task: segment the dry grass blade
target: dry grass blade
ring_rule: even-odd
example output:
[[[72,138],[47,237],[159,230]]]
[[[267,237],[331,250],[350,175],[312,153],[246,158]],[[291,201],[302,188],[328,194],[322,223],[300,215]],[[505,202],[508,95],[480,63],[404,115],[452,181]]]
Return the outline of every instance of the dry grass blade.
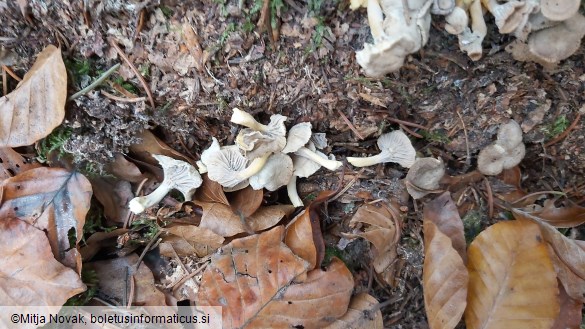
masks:
[[[59,125],[64,120],[67,88],[67,74],[61,55],[60,49],[50,45],[45,48],[38,56],[33,66],[26,74],[15,90],[0,99],[0,147],[13,147],[29,145],[49,135],[53,129]]]
[[[468,252],[469,288],[468,295],[468,305],[464,315],[468,329],[514,328],[518,329],[529,328],[550,328],[559,313],[558,290],[556,276],[547,248],[538,226],[530,221],[518,220],[497,223],[484,231],[471,243]]]

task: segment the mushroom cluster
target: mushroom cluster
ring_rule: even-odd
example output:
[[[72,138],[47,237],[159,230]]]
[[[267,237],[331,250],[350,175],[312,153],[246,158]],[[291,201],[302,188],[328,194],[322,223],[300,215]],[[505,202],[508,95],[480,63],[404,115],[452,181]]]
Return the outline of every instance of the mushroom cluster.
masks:
[[[354,10],[363,7],[367,8],[368,21],[373,38],[373,44],[365,43],[364,49],[356,52],[357,61],[368,76],[379,77],[399,69],[407,56],[420,50],[428,42],[431,14],[445,16],[445,30],[449,33],[458,36],[459,46],[474,61],[482,58],[482,43],[487,33],[484,16],[484,9],[494,16],[495,22],[500,33],[513,35],[518,39],[506,48],[517,61],[534,61],[549,69],[576,52],[585,33],[585,17],[578,12],[581,0],[510,0],[501,2],[497,0],[351,0],[350,8]]]
[[[500,173],[505,169],[509,169],[519,164],[525,155],[525,146],[522,141],[522,129],[516,121],[512,120],[507,123],[500,126],[496,141],[480,151],[478,158],[478,170],[485,175],[496,175]]]
[[[321,166],[331,170],[336,170],[343,164],[333,158],[329,158],[324,154],[316,150],[315,145],[311,140],[313,136],[310,123],[300,123],[294,126],[287,132],[284,122],[288,117],[277,114],[271,116],[270,121],[267,125],[257,122],[250,114],[235,108],[231,118],[231,122],[247,127],[240,130],[235,141],[235,145],[223,146],[214,138],[212,143],[202,154],[198,166],[201,173],[207,173],[210,179],[222,185],[226,191],[234,191],[244,188],[249,185],[256,190],[265,188],[270,191],[274,191],[281,187],[286,185],[290,199],[294,206],[304,206],[297,193],[296,177],[307,177],[316,172]],[[323,144],[323,135],[318,135],[319,144]]]

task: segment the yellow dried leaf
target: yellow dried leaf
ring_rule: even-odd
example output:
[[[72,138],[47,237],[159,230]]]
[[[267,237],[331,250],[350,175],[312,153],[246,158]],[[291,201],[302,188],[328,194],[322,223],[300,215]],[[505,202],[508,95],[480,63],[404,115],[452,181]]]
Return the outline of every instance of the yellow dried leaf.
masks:
[[[67,73],[61,55],[60,49],[50,44],[39,54],[33,66],[26,74],[15,90],[0,99],[0,147],[13,147],[29,145],[49,135],[64,119],[67,88]]]
[[[382,314],[378,306],[379,304],[375,298],[368,294],[364,293],[361,293],[352,297],[348,310],[344,316],[338,319],[332,324],[324,329],[380,329],[384,328]]]

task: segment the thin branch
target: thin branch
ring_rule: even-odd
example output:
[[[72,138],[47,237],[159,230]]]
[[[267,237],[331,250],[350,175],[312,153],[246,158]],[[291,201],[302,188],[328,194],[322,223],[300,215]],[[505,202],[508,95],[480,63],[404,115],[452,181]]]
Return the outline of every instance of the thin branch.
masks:
[[[120,67],[120,63],[117,63],[105,72],[97,79],[89,85],[78,92],[74,94],[68,98],[68,101],[71,101],[85,94],[94,89],[98,86],[105,80]]]
[[[145,80],[140,73],[126,55],[120,48],[114,40],[110,40],[110,44],[114,47],[117,52],[124,60],[135,74],[138,80],[139,80],[146,92],[151,106],[154,110],[155,106],[154,99],[149,87]]]

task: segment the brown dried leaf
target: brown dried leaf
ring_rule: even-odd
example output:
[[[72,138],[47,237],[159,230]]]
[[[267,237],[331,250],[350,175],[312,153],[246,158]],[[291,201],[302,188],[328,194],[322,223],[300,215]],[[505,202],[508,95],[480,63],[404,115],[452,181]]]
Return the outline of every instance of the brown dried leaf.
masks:
[[[61,55],[60,49],[50,44],[39,54],[35,62],[19,84],[11,93],[0,98],[0,147],[13,147],[29,145],[45,137],[63,121],[65,113],[65,104],[67,95],[67,73]]]
[[[466,250],[466,245],[463,224],[456,206],[452,200],[449,192],[445,192],[432,201],[425,205],[423,217],[425,221],[430,221],[434,223],[441,232],[447,236],[451,240],[453,248],[458,252],[465,264],[467,259]]]
[[[218,183],[209,179],[207,173],[202,176],[203,183],[196,191],[194,198],[196,205],[198,202],[207,203],[220,203],[229,206],[229,203],[226,197],[222,186]]]
[[[10,148],[4,147],[0,147],[0,180],[6,179],[12,177],[21,172],[31,169],[40,167],[40,164],[36,163],[29,164],[25,162],[24,158],[17,152]]]
[[[496,223],[479,234],[471,244],[468,251],[468,267],[469,273],[468,304],[465,314],[466,325],[468,329],[481,328],[550,328],[559,312],[558,290],[555,272],[538,225],[526,220],[516,220]]]
[[[230,194],[229,203],[233,212],[236,214],[241,215],[245,217],[249,217],[257,211],[261,204],[263,200],[263,190],[255,190],[250,186]]]
[[[346,313],[353,286],[353,276],[341,261],[334,260],[327,271],[313,270],[307,274],[308,263],[297,256],[282,242],[285,230],[281,225],[261,234],[235,240],[222,248],[222,252],[214,255],[203,275],[196,305],[223,306],[223,326],[227,328],[241,327],[260,328],[280,328],[298,326],[314,328],[323,327]],[[306,279],[300,283],[299,278]]]
[[[366,101],[374,105],[376,105],[385,108],[387,107],[381,99],[377,97],[373,96],[369,94],[363,93],[359,93],[359,96]]]
[[[318,261],[318,254],[317,247],[314,241],[314,232],[311,220],[310,212],[306,209],[295,217],[286,227],[285,244],[297,255],[309,263],[309,269],[314,269]]]
[[[585,208],[575,204],[566,205],[561,207],[556,207],[555,200],[545,200],[543,208],[530,214],[535,216],[552,225],[559,228],[566,228],[575,227],[585,223]]]
[[[467,287],[469,276],[461,255],[453,247],[451,238],[441,231],[433,221],[425,217],[423,225],[424,231],[425,256],[423,270],[423,287],[425,306],[430,329],[445,328],[455,328],[460,321],[466,307]],[[437,204],[436,200],[430,203]]]
[[[565,329],[572,328],[579,329],[581,324],[582,318],[582,308],[583,304],[581,301],[573,299],[569,296],[561,284],[559,284],[559,289],[560,311],[551,329]]]
[[[574,273],[566,264],[562,262],[556,254],[552,246],[549,245],[549,254],[553,263],[558,279],[561,283],[564,288],[565,292],[573,299],[581,301],[583,303],[585,303],[585,281]],[[576,240],[576,242],[585,252],[585,242]]]
[[[106,177],[99,177],[91,179],[92,188],[96,198],[102,205],[104,209],[104,213],[109,222],[123,224],[129,214],[128,203],[134,196],[130,182],[117,180]]]
[[[48,168],[42,167],[29,170],[3,181],[0,185],[0,190],[3,190],[0,206],[0,217],[17,217],[33,225],[38,229],[46,231],[54,254],[56,259],[65,265],[75,269],[80,273],[81,267],[81,258],[76,247],[82,237],[85,217],[89,209],[92,192],[90,183],[82,174],[58,168]],[[72,228],[75,232],[77,238],[75,247],[70,249],[68,233]]]
[[[210,230],[192,225],[181,225],[168,228],[164,228],[163,231],[169,233],[170,236],[163,237],[163,241],[171,244],[179,256],[191,256],[195,254],[199,257],[203,257],[215,251],[215,250],[223,245],[224,238],[214,233]]]
[[[56,261],[51,251],[51,247],[44,232],[17,218],[0,217],[0,240],[0,301],[0,305],[43,306],[61,306],[71,297],[86,290],[79,276],[71,269]]]
[[[283,217],[290,215],[295,209],[292,205],[276,205],[270,206],[262,207],[256,211],[253,215],[246,219],[247,226],[255,232],[263,231],[274,226],[281,221]]]
[[[93,262],[84,264],[86,269],[95,271],[98,278],[98,291],[102,294],[111,298],[121,305],[125,305],[125,299],[128,294],[127,289],[130,285],[129,280],[134,280],[135,291],[132,306],[166,306],[164,294],[155,287],[153,274],[147,266],[142,262],[136,271],[134,270],[139,258],[135,253],[128,256],[109,260]]]
[[[114,161],[108,165],[108,171],[115,175],[117,177],[130,182],[134,183],[138,183],[147,177],[139,170],[139,169],[135,164],[127,160],[123,154],[116,153],[114,157]]]
[[[152,157],[152,154],[163,155],[190,163],[192,165],[196,165],[192,159],[173,149],[154,135],[149,130],[145,130],[136,136],[142,139],[142,143],[130,146],[130,150],[134,153],[137,158],[150,164],[157,165],[158,161]]]
[[[378,307],[379,303],[375,298],[368,294],[364,293],[360,293],[360,294],[353,296],[347,311],[345,315],[337,320],[333,323],[325,328],[326,329],[380,329],[384,328],[382,314]]]
[[[128,232],[129,230],[125,228],[120,228],[109,232],[97,232],[91,235],[85,242],[85,246],[81,247],[79,251],[81,255],[83,261],[87,261],[97,254],[102,247],[111,246],[115,246],[117,241],[118,237]]]

